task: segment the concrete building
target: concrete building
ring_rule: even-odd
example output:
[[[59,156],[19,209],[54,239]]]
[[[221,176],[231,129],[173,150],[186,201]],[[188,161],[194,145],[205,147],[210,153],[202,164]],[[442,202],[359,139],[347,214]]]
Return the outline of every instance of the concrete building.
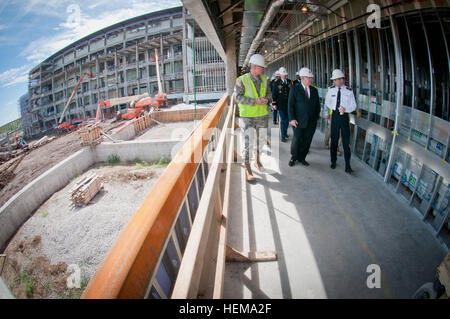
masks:
[[[27,93],[20,97],[19,102],[19,109],[21,120],[22,118],[21,127],[25,136],[31,136],[32,129],[31,128],[32,124],[31,122],[31,118],[28,113],[29,107],[29,97],[28,93]]]
[[[163,88],[169,99],[188,102],[194,100],[194,89],[197,101],[216,100],[222,96],[225,90],[225,64],[198,26],[194,27],[194,21],[182,7],[177,7],[147,14],[121,22],[103,29],[77,41],[57,52],[29,72],[29,90],[32,126],[31,136],[55,127],[76,84],[84,73],[93,74],[93,78],[84,77],[65,116],[66,121],[95,117],[98,101],[113,98],[146,93],[153,97],[158,89],[156,70],[155,48],[158,51]],[[105,112],[109,116],[127,105],[120,105]],[[195,69],[193,63],[194,53],[194,35],[196,64]]]

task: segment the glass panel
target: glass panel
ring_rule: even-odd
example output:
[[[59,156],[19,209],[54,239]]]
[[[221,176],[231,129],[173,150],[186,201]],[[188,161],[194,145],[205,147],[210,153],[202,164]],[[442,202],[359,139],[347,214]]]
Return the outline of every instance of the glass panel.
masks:
[[[423,15],[423,17],[425,23],[431,51],[431,57],[433,66],[435,81],[435,106],[433,112],[434,115],[449,121],[448,99],[450,83],[449,74],[449,70],[446,48],[444,40],[444,34],[442,33],[442,29],[437,16],[433,13],[427,13]],[[442,22],[447,24],[450,17],[450,12],[444,10],[441,15]]]
[[[410,200],[413,192],[417,184],[417,181],[420,175],[421,171],[421,163],[415,160],[408,154],[405,165],[405,169],[402,176],[400,185],[399,189],[399,193],[408,200]]]
[[[398,148],[396,148],[395,152],[395,156],[393,160],[392,172],[390,177],[389,182],[392,186],[396,187],[403,174],[404,168],[404,164],[406,160],[407,154],[402,150]]]
[[[427,222],[431,224],[433,228],[437,229],[445,216],[444,216],[447,212],[449,204],[450,198],[450,184],[448,180],[444,179],[439,188],[435,198],[431,206],[431,210],[426,219]],[[444,225],[444,228],[449,226],[448,225]]]
[[[152,285],[149,296],[147,297],[150,299],[161,299],[161,298],[155,288]]]
[[[204,186],[203,174],[203,170],[202,168],[203,164],[201,163],[199,163],[198,168],[196,173],[198,185],[200,196],[201,197]]]
[[[415,15],[406,17],[411,36],[412,34],[411,40],[414,57],[415,67],[415,82],[416,86],[415,99],[415,108],[421,111],[428,113],[430,112],[430,97],[431,93],[430,82],[430,72],[425,34],[424,35],[423,25],[419,16]]]
[[[185,248],[189,235],[191,227],[190,225],[189,218],[187,214],[187,210],[185,202],[182,206],[177,222],[175,226],[175,233],[180,247],[181,253],[182,255],[184,252]]]
[[[358,158],[362,160],[363,153],[364,149],[364,145],[366,138],[366,131],[363,129],[359,127],[357,127],[357,138],[356,143],[355,154]]]
[[[425,215],[427,209],[438,180],[438,174],[432,170],[425,166],[424,167],[423,174],[420,179],[412,203],[414,207],[416,207],[419,212]]]
[[[161,262],[158,269],[156,276],[156,278],[163,291],[166,296],[170,295],[172,285],[172,281],[166,268],[166,267],[163,262]]]
[[[170,239],[167,246],[166,251],[168,259],[170,262],[170,264],[173,269],[175,275],[175,277],[178,272],[180,264],[180,260],[179,260],[177,252],[172,238],[170,238]]]
[[[376,162],[374,168],[380,175],[384,177],[385,175],[386,170],[389,158],[389,154],[391,145],[390,141],[388,144],[384,139],[378,138],[378,143],[377,147],[378,149],[376,155]]]
[[[189,205],[192,221],[194,220],[197,208],[198,208],[198,195],[195,181],[195,177],[192,183],[188,192],[188,199]]]

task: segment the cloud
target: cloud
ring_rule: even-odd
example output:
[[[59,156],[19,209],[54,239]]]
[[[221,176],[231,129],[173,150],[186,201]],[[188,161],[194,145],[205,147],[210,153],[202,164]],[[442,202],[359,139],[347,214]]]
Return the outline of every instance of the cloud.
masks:
[[[28,73],[32,66],[28,64],[17,68],[13,68],[0,73],[0,86],[6,88],[11,87],[17,84],[24,83],[28,82]]]
[[[144,14],[182,5],[181,1],[177,0],[159,1],[154,0],[150,1],[146,0],[133,0],[126,2],[126,8],[122,1],[116,0],[105,1],[105,0],[89,1],[90,6],[80,3],[81,13],[79,24],[69,23],[68,19],[63,19],[64,21],[52,29],[56,31],[53,35],[39,38],[31,42],[21,53],[27,60],[36,64],[41,62],[53,54],[74,42],[86,36],[116,23]],[[44,2],[55,6],[59,6],[56,0],[50,0]],[[34,6],[45,1],[39,0],[27,0],[32,2]],[[64,10],[67,18],[71,14],[68,13]],[[101,9],[100,13],[97,12]]]

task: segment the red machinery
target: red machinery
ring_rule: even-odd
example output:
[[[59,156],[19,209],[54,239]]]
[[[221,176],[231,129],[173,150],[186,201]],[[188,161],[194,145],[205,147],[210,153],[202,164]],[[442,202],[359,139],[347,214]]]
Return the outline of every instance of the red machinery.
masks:
[[[149,111],[149,108],[152,104],[152,99],[145,93],[141,95],[130,96],[106,100],[100,100],[96,114],[95,124],[100,121],[100,117],[102,113],[102,107],[109,108],[119,104],[130,103],[130,107],[127,110],[126,114],[118,113],[118,119],[131,119],[136,118],[142,115],[145,111]]]

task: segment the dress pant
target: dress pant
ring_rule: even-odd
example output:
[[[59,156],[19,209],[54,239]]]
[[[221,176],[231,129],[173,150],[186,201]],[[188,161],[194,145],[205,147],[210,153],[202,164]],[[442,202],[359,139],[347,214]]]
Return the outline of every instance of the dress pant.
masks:
[[[277,123],[278,121],[278,110],[273,109],[273,123]]]
[[[331,163],[336,163],[337,157],[337,151],[340,134],[341,135],[345,161],[346,165],[346,168],[350,168],[350,161],[351,153],[349,144],[350,142],[350,135],[349,114],[344,112],[344,115],[340,115],[338,111],[333,111],[333,114],[331,118],[331,145],[330,147]]]
[[[305,160],[309,150],[315,131],[316,131],[317,121],[311,121],[306,128],[299,128],[301,127],[294,128],[294,134],[293,139],[291,145],[291,160],[296,160],[301,162],[301,161]]]
[[[287,132],[289,124],[288,115],[287,111],[283,110],[279,110],[280,120],[281,138],[283,139],[287,138]]]

